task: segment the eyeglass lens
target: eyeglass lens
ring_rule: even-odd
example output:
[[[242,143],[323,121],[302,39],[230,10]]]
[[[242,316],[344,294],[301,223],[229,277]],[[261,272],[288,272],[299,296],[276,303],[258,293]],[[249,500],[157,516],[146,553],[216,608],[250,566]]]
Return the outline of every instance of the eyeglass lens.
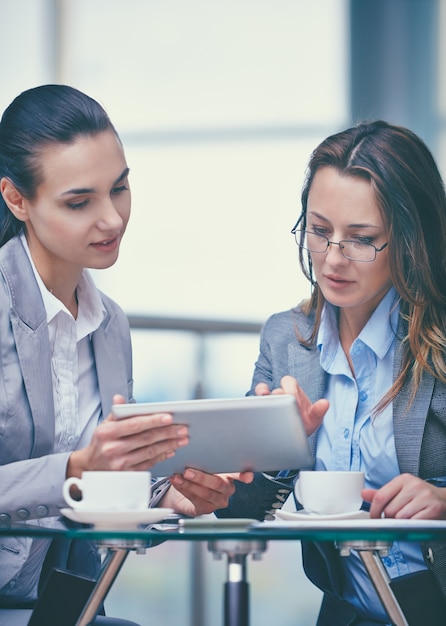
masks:
[[[350,240],[343,240],[339,242],[331,242],[324,236],[307,231],[305,231],[305,236],[302,248],[315,253],[325,253],[330,244],[338,245],[343,256],[351,260],[372,261],[376,258],[376,248],[371,244],[363,243]],[[295,231],[296,244],[301,245],[300,242],[301,231]]]

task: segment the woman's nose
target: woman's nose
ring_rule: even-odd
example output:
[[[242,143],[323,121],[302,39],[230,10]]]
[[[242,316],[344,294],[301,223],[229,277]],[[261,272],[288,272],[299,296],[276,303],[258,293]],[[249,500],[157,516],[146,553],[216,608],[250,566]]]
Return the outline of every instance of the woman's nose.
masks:
[[[349,260],[342,254],[342,250],[343,246],[342,243],[338,243],[330,241],[327,249],[326,256],[326,260],[332,263],[345,262]]]
[[[105,230],[121,229],[123,222],[123,218],[115,205],[111,199],[102,203],[99,217],[98,222],[98,226]]]

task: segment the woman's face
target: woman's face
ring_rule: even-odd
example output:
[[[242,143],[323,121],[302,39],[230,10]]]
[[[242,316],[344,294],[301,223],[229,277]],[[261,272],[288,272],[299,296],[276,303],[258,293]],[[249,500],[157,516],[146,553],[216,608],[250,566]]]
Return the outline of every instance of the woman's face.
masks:
[[[342,176],[334,167],[323,167],[315,175],[309,192],[307,210],[307,230],[323,235],[331,241],[337,242],[347,239],[370,243],[379,248],[388,241],[384,223],[369,181],[351,176]],[[340,307],[344,315],[354,315],[362,324],[366,322],[390,287],[391,283],[388,249],[377,252],[375,260],[370,262],[359,262],[345,258],[341,253],[339,245],[330,246],[325,253],[311,253],[315,278],[326,300],[336,306]]]
[[[113,131],[108,130],[92,136],[79,137],[74,143],[51,145],[43,150],[39,162],[42,179],[34,199],[24,201],[26,208],[25,230],[30,250],[40,274],[51,282],[51,276],[77,274],[85,267],[98,269],[110,267],[117,259],[121,240],[124,234],[130,215],[131,198],[128,180],[128,168],[122,146]]]

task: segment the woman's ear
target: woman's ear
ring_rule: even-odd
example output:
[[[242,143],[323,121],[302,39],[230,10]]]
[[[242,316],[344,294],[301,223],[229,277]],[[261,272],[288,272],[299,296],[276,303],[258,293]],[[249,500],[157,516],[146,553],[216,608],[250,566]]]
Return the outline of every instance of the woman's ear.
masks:
[[[26,221],[28,217],[27,203],[24,197],[17,189],[10,179],[3,177],[0,181],[0,191],[6,204],[13,215],[20,221]]]

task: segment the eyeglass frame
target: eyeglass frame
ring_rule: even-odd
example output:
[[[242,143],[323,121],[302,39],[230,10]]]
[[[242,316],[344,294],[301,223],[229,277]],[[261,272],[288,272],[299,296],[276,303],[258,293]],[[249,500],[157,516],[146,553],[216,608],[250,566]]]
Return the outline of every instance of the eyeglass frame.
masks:
[[[360,262],[371,262],[376,261],[377,253],[383,250],[388,246],[388,242],[384,243],[379,249],[373,243],[363,243],[353,240],[345,239],[338,242],[331,241],[324,235],[305,230],[298,229],[298,226],[301,221],[302,217],[300,217],[291,231],[295,238],[296,244],[302,249],[304,249],[311,253],[318,254],[323,254],[327,252],[330,245],[337,245],[343,257],[349,260]],[[374,258],[369,260],[363,259],[352,258],[344,254],[342,244],[346,243],[359,243],[364,246],[369,246],[374,249],[375,253]],[[297,241],[296,234],[297,232],[304,233],[309,233],[326,240],[327,244],[325,251],[313,251],[303,246],[301,242]]]

